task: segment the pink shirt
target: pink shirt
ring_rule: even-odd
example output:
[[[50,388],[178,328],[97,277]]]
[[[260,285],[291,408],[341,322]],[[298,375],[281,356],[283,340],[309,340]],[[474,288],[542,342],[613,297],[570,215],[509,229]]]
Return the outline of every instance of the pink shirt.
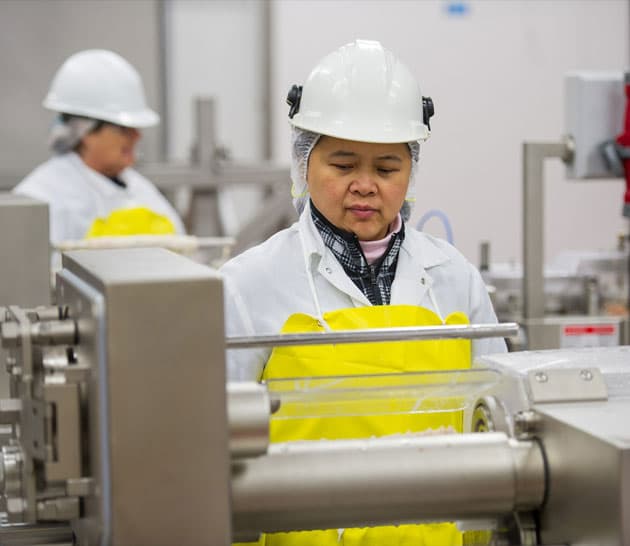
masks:
[[[393,234],[399,232],[402,226],[402,220],[399,213],[396,218],[389,227],[389,232],[383,239],[374,241],[359,241],[360,245],[368,263],[370,265],[377,261],[386,252],[391,238]]]

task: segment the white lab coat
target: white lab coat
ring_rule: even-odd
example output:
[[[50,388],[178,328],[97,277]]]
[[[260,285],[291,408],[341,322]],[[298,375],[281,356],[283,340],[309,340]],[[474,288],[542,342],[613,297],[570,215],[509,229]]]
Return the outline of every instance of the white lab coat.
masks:
[[[152,183],[133,169],[128,168],[120,173],[119,179],[127,184],[126,188],[120,187],[104,176],[87,166],[77,153],[71,152],[53,157],[38,167],[13,189],[14,193],[28,196],[47,202],[49,206],[51,243],[56,244],[65,241],[83,239],[96,218],[105,218],[115,210],[125,208],[146,207],[159,214],[167,216],[173,224],[178,234],[184,234],[185,230],[182,222],[177,213],[162,194],[154,187]]]
[[[307,205],[298,222],[273,236],[265,242],[228,261],[220,270],[224,278],[226,327],[226,336],[244,336],[279,333],[282,326],[292,313],[304,313],[315,316],[337,309],[372,305],[366,297],[347,275],[333,254],[325,245],[311,219],[310,206]],[[391,304],[419,305],[431,309],[443,318],[456,311],[465,312],[472,323],[495,323],[497,319],[480,274],[455,248],[444,241],[406,227],[404,240],[401,246],[391,293]],[[270,349],[228,350],[228,379],[232,381],[257,380],[270,354]],[[491,338],[472,341],[475,355],[506,352],[504,339]],[[306,269],[306,260],[309,264],[310,276]]]

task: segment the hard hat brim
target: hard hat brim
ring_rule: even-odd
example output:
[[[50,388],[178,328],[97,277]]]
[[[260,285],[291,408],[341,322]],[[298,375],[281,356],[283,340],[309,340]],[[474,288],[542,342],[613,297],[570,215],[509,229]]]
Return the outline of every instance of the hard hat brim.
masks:
[[[160,117],[154,110],[147,108],[139,111],[129,112],[118,112],[109,114],[101,110],[97,112],[93,110],[74,107],[70,105],[54,101],[46,100],[42,103],[46,109],[61,113],[63,113],[101,120],[125,127],[136,128],[146,128],[158,125],[160,121]]]
[[[394,127],[390,123],[377,126],[367,123],[363,126],[358,126],[354,123],[338,123],[334,126],[326,120],[322,121],[316,116],[311,117],[298,113],[289,121],[294,127],[323,135],[342,139],[360,142],[388,144],[393,143],[404,143],[418,141],[426,141],[430,136],[430,132],[422,122],[408,123],[406,128]]]

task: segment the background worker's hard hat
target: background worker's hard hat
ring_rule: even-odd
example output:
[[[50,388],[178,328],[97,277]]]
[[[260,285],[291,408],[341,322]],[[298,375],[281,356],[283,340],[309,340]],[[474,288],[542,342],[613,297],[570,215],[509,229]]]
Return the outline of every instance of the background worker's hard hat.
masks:
[[[107,50],[86,50],[70,56],[55,74],[48,93],[43,102],[44,107],[53,111],[87,117],[110,122],[123,126],[137,128],[149,127],[159,123],[159,115],[147,106],[141,78],[135,68],[119,55]]]
[[[322,59],[310,74],[303,87],[293,86],[287,99],[291,107],[289,115],[290,121],[295,127],[334,137],[364,142],[393,143],[426,140],[430,135],[429,119],[433,113],[433,104],[430,98],[422,97],[417,81],[407,67],[377,41],[358,40],[344,46]]]

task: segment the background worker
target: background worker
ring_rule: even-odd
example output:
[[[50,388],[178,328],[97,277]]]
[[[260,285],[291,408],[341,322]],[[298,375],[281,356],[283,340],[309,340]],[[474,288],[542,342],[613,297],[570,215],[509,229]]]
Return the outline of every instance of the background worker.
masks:
[[[69,57],[55,75],[43,104],[45,108],[58,113],[49,137],[53,157],[38,167],[14,188],[14,192],[48,202],[50,212],[50,238],[53,245],[63,241],[83,239],[87,236],[153,234],[183,234],[185,230],[181,219],[166,199],[150,182],[131,167],[136,162],[136,146],[141,136],[141,129],[159,124],[159,115],[147,106],[142,82],[136,70],[118,54],[105,50],[85,50]]]

